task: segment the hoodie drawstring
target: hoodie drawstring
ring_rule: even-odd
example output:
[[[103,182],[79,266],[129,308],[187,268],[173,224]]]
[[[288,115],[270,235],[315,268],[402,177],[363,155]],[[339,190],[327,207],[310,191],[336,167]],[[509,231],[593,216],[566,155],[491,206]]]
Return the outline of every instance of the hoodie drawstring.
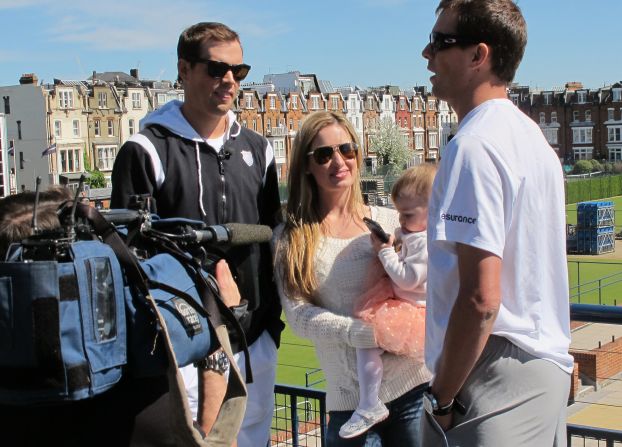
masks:
[[[198,171],[199,193],[199,203],[201,212],[203,216],[206,216],[206,212],[203,205],[203,192],[202,171],[200,157],[199,143],[195,140],[195,149],[197,164]]]

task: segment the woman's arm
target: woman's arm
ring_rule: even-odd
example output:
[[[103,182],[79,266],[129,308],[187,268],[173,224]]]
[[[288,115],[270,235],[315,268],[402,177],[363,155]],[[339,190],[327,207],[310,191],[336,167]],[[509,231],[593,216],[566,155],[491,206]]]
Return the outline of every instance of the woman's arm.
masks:
[[[282,305],[289,325],[297,335],[315,341],[340,340],[355,348],[370,348],[377,347],[372,326],[358,319],[337,314],[319,306],[314,305],[300,299],[293,299],[285,292],[279,267],[275,271],[277,285]]]

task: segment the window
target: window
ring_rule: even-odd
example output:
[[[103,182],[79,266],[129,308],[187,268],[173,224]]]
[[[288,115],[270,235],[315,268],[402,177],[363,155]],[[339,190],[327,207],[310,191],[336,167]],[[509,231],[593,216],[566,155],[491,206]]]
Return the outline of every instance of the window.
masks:
[[[133,119],[129,119],[128,123],[129,127],[129,132],[130,136],[135,134],[136,130],[135,129],[135,120]]]
[[[591,110],[586,110],[585,113],[585,121],[587,122],[591,122]]]
[[[554,145],[558,144],[558,129],[556,128],[544,128],[543,131],[545,137],[549,144]]]
[[[373,109],[373,100],[372,98],[368,98],[368,109]]]
[[[404,98],[400,98],[400,110],[405,110],[405,100]]]
[[[317,96],[312,96],[312,109],[319,109],[319,97]]]
[[[95,136],[99,136],[101,135],[101,131],[100,120],[95,120],[94,123],[94,134]]]
[[[616,88],[612,90],[613,96],[613,100],[614,102],[618,102],[622,101],[622,89],[618,88]]]
[[[577,110],[573,111],[573,122],[575,122],[579,121],[579,111],[575,111]]]
[[[350,108],[353,112],[356,108],[356,100],[355,98],[351,98],[350,101]]]
[[[105,92],[99,92],[98,95],[98,107],[101,108],[106,108],[107,106],[107,93]]]
[[[515,104],[514,105],[518,106],[519,102],[519,95],[517,94],[511,94],[510,97],[511,101]]]
[[[108,136],[114,136],[114,129],[113,120],[109,119],[107,122],[108,132]]]
[[[282,140],[275,140],[274,142],[273,140],[273,145],[275,158],[285,158],[286,154],[285,155],[284,141]]]
[[[22,124],[21,120],[17,120],[16,122],[17,126],[18,136],[18,140],[21,140],[22,138],[22,128],[21,124]]]
[[[269,97],[270,103],[270,109],[275,109],[276,107],[276,97],[272,95]]]
[[[587,92],[585,91],[578,91],[577,93],[578,103],[582,104],[587,102]]]
[[[59,107],[64,109],[69,108],[73,108],[73,91],[71,90],[59,90]]]
[[[587,148],[573,148],[574,158],[576,160],[588,159],[592,159],[592,156],[593,148],[589,147]]]
[[[250,109],[254,108],[253,107],[253,95],[251,94],[246,94],[244,95],[245,103],[245,108]]]
[[[427,135],[429,135],[429,147],[432,148],[438,148],[438,137],[437,133],[433,132],[431,132]]]
[[[289,129],[292,130],[293,130],[294,123],[293,119],[290,119],[289,122]]]
[[[55,120],[54,123],[54,136],[57,138],[61,138],[62,136],[62,124],[60,120]]]
[[[616,126],[618,127],[608,127],[608,142],[620,142],[622,141],[621,134],[622,127],[620,126]]]
[[[271,131],[271,119],[269,118],[267,118],[266,123],[266,129],[270,131]]]
[[[614,119],[614,110],[613,108],[609,108],[607,111],[607,120],[613,121]]]
[[[415,149],[417,149],[422,150],[424,147],[424,134],[422,133],[415,133]]]
[[[435,110],[435,104],[434,100],[429,100],[428,103],[428,110]]]
[[[5,96],[3,97],[4,103],[4,113],[6,114],[10,114],[10,98],[9,96]]]
[[[253,119],[253,130],[256,131],[257,131],[257,120],[255,119]]]
[[[614,147],[609,149],[609,161],[622,161],[622,147]]]
[[[334,96],[332,98],[332,108],[333,110],[337,110],[338,108],[338,98]]]
[[[76,148],[61,148],[59,152],[60,152],[61,172],[67,173],[74,172],[80,172],[80,149]]]
[[[142,96],[140,92],[132,92],[132,106],[134,109],[138,109],[141,108],[141,96]]]
[[[298,108],[298,99],[297,95],[293,95],[291,98],[291,106],[294,110]]]
[[[559,122],[557,120],[557,112],[551,112],[551,123],[555,123]]]
[[[539,123],[541,124],[545,124],[545,114],[544,112],[540,112],[539,115]]]
[[[419,98],[414,98],[414,108],[415,110],[419,110],[420,108],[420,103]]]
[[[185,94],[183,93],[179,93],[179,97],[178,95],[179,101],[184,102],[185,100]]]
[[[577,144],[581,144],[592,143],[592,128],[574,128],[573,131],[573,143]]]
[[[158,105],[162,105],[166,103],[167,102],[167,98],[166,94],[162,93],[158,93],[157,96],[157,101]]]
[[[73,136],[76,137],[80,137],[80,124],[79,120],[73,120]]]
[[[544,105],[551,105],[552,103],[552,94],[550,93],[544,93],[543,96],[543,101]]]
[[[114,162],[116,156],[117,146],[97,146],[97,164],[99,169],[103,171],[107,171],[112,170]]]

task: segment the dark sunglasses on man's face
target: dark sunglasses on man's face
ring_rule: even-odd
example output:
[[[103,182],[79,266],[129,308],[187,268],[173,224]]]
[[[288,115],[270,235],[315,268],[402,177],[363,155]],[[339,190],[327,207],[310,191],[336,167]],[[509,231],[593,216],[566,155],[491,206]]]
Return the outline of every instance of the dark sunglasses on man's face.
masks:
[[[205,64],[207,73],[210,77],[218,79],[222,78],[226,75],[228,71],[231,71],[236,81],[241,81],[246,78],[252,66],[245,64],[231,65],[224,62],[205,59],[197,59],[193,62],[198,63]]]
[[[358,146],[354,143],[349,142],[333,146],[326,146],[318,147],[311,151],[307,153],[307,157],[312,155],[316,163],[320,165],[326,164],[332,157],[334,152],[338,150],[342,157],[347,160],[354,159],[358,150]]]
[[[460,46],[462,47],[470,45],[474,45],[480,43],[477,39],[451,34],[447,34],[434,31],[430,33],[429,40],[431,50],[435,53],[441,51],[445,50],[454,46]]]

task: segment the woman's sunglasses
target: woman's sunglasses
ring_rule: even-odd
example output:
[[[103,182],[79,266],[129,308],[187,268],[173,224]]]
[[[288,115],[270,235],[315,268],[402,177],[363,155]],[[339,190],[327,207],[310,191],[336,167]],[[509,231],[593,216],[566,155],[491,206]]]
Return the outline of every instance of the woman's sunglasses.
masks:
[[[246,78],[252,66],[245,64],[231,65],[224,62],[205,59],[195,59],[194,62],[197,63],[205,64],[207,73],[210,77],[218,79],[222,78],[226,75],[228,71],[231,71],[236,81],[241,81]]]
[[[333,153],[338,150],[342,157],[347,160],[354,159],[357,153],[358,147],[356,143],[352,143],[343,143],[338,145],[330,146],[325,146],[319,147],[307,153],[307,157],[312,155],[316,163],[320,165],[326,164],[332,157]]]

